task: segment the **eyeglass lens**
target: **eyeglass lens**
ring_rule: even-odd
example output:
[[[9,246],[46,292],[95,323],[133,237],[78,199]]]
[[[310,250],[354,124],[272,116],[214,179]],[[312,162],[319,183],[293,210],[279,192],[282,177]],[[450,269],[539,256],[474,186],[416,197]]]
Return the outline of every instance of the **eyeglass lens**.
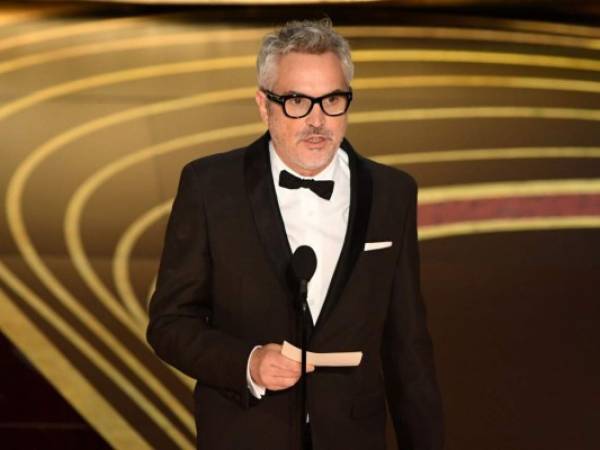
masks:
[[[324,113],[330,115],[342,115],[346,110],[348,102],[348,98],[343,94],[332,94],[322,99],[321,103]],[[297,96],[287,99],[284,104],[284,107],[287,114],[294,117],[298,117],[306,115],[311,108],[313,102],[310,98]]]

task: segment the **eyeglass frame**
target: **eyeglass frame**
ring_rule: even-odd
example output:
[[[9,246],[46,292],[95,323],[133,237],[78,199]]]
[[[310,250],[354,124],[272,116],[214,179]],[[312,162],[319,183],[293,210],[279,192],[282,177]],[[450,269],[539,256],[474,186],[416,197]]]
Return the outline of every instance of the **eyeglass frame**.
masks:
[[[292,119],[299,119],[308,116],[312,111],[315,104],[318,104],[324,114],[330,117],[338,117],[344,115],[349,109],[353,96],[352,87],[347,91],[334,91],[319,97],[312,97],[304,94],[294,93],[286,95],[278,95],[269,90],[260,88],[260,90],[264,93],[268,100],[269,100],[280,105],[285,116]],[[285,104],[286,101],[293,98],[305,98],[311,100],[311,105],[307,112],[301,116],[293,116],[289,115],[286,109]],[[347,103],[344,111],[338,114],[328,114],[323,107],[322,101],[327,98],[334,95],[340,95],[346,97]]]

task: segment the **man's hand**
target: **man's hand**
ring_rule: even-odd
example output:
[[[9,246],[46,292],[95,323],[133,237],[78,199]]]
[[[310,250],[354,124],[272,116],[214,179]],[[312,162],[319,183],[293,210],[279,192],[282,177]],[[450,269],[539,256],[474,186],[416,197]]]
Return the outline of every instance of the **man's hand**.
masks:
[[[271,343],[255,350],[250,361],[250,374],[253,381],[269,390],[282,390],[291,387],[299,380],[301,372],[301,364],[286,357],[281,354],[282,345]],[[314,372],[314,365],[307,365],[307,372]]]

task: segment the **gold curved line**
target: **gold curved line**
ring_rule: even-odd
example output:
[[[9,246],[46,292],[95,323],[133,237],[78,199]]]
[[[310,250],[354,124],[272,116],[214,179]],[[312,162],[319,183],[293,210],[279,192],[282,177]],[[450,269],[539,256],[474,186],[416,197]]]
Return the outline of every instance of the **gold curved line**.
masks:
[[[13,302],[1,288],[0,291],[0,328],[38,370],[54,387],[109,443],[113,448],[132,449],[151,449],[150,445],[139,434],[104,397],[91,382],[76,369],[69,360],[38,328]],[[37,299],[31,301],[24,300],[35,309]],[[46,310],[45,319],[52,323],[52,319]],[[71,344],[82,339],[79,335]]]
[[[91,195],[107,180],[129,167],[153,157],[183,148],[206,143],[260,133],[264,130],[264,126],[261,122],[201,132],[191,135],[181,137],[158,144],[127,155],[111,163],[95,173],[78,188],[68,202],[64,224],[65,236],[69,252],[79,274],[90,288],[104,303],[112,305],[110,309],[117,309],[118,302],[104,285],[92,268],[84,248],[80,230],[81,215],[86,204]],[[137,298],[129,296],[123,300],[128,305],[138,302]],[[121,289],[122,295],[127,293],[127,289]],[[41,263],[41,258],[31,262]],[[123,263],[119,261],[118,266],[122,267]],[[198,154],[209,154],[205,151]]]
[[[586,37],[563,36],[550,34],[542,34],[489,29],[442,27],[437,26],[427,27],[401,26],[347,27],[342,26],[335,29],[348,38],[416,38],[470,40],[515,43],[539,45],[547,45],[590,49],[595,50],[600,49],[600,40]]]
[[[6,208],[9,228],[24,259],[31,269],[64,306],[73,313],[127,365],[139,376],[174,413],[189,430],[193,431],[195,426],[192,416],[147,368],[140,364],[134,355],[85,309],[49,270],[35,249],[27,233],[21,210],[21,197],[26,180],[42,154],[34,154],[20,165],[8,186]],[[199,134],[205,141],[224,139],[240,134],[245,135],[256,133],[262,130],[262,124],[252,124],[228,130],[211,131]],[[120,308],[112,302],[103,302],[109,312],[132,330],[138,330]],[[167,151],[173,145],[193,145],[193,139],[182,138],[164,145],[159,145],[149,150],[149,154]],[[82,262],[75,256],[72,261],[79,271],[84,273],[86,277],[95,276],[92,269],[91,275],[86,273],[88,262]],[[73,247],[73,231],[67,226],[65,231],[70,252],[79,250]],[[137,160],[135,153],[129,158],[125,158],[120,162],[126,164]],[[72,216],[73,206],[77,207],[77,203],[72,203],[68,211],[66,222]],[[134,331],[134,336],[143,338],[142,333]],[[65,141],[61,139],[53,143]],[[171,432],[177,434],[174,428]]]
[[[94,271],[85,252],[80,235],[80,219],[84,206],[100,184],[105,182],[111,175],[110,171],[100,170],[77,189],[70,199],[68,204],[64,223],[65,237],[69,253],[79,273],[92,291],[117,319],[123,323],[131,330],[145,343],[144,328],[137,323],[132,322],[122,309],[120,303],[104,285]],[[135,108],[94,120],[60,135],[32,152],[40,157],[34,166],[29,167],[21,178],[21,191],[32,171],[41,161],[65,145],[78,139],[83,136],[114,124],[120,123],[150,114],[158,114],[194,105],[214,103],[230,99],[247,98],[254,93],[255,88],[243,88],[226,91],[220,91],[197,95],[191,98],[184,98]],[[127,296],[126,305],[133,304]],[[184,380],[189,386],[188,378],[184,376]]]
[[[125,302],[133,305],[139,305],[140,303],[136,296],[130,276],[130,264],[131,252],[139,239],[147,229],[163,217],[166,217],[170,212],[173,202],[172,198],[149,210],[129,225],[129,226],[122,235],[117,245],[117,249],[122,249],[122,251],[116,251],[113,257],[113,276],[116,287],[122,298]],[[156,275],[152,280],[147,297],[148,301],[156,287]],[[142,319],[147,320],[146,312],[144,309]],[[138,315],[141,311],[133,312],[131,312]],[[137,309],[137,306],[129,309]]]
[[[511,65],[552,68],[557,68],[575,70],[600,71],[600,60],[546,55],[513,53],[495,52],[467,51],[443,50],[409,49],[411,50],[358,50],[353,52],[353,59],[357,62],[404,62],[408,61],[431,62],[442,62],[465,63]]]
[[[66,308],[72,311],[82,322],[114,351],[132,371],[138,375],[174,413],[189,430],[193,432],[196,427],[193,418],[189,413],[155,376],[146,369],[129,350],[118,341],[105,326],[96,320],[60,282],[47,267],[35,249],[27,233],[20,207],[21,197],[26,182],[30,174],[44,157],[45,153],[44,148],[48,149],[52,147],[48,145],[29,155],[17,169],[9,183],[7,193],[6,208],[9,226],[18,247],[24,259],[38,277],[63,304]],[[144,343],[143,330],[134,326],[122,309],[110,303],[103,302],[109,312],[128,328],[139,339]],[[63,138],[49,143],[56,145],[66,140]],[[74,258],[74,265],[90,263],[86,261],[80,263]],[[180,433],[174,429],[173,433]]]
[[[19,209],[21,193],[30,174],[52,149],[54,145],[60,146],[70,139],[76,137],[78,133],[64,134],[60,139],[51,141],[35,151],[21,164],[15,173],[7,191],[7,215],[13,219],[8,219],[13,225],[11,229],[16,242],[25,260],[36,274],[63,303],[77,314],[81,315],[83,310],[76,300],[49,271],[35,250],[27,234],[23,219]],[[191,432],[195,427],[193,418],[186,409],[179,406],[177,399],[156,380],[132,355],[128,354],[128,350],[114,342],[108,347],[115,349],[123,358],[125,363],[130,365],[135,373],[141,374],[140,378],[153,385],[157,394],[174,412]],[[100,287],[96,286],[95,291],[108,309],[117,319],[133,332],[136,337],[145,343],[144,331],[136,326],[124,312],[116,301],[112,302],[112,296],[100,283]],[[92,268],[85,257],[79,263],[76,255],[73,263],[84,273]],[[179,372],[175,371],[178,377],[189,387],[193,384],[189,378]],[[109,332],[102,329],[98,338],[105,340],[111,337]],[[187,103],[185,98],[172,103],[176,105]],[[80,134],[85,134],[89,129],[84,127],[77,130]],[[84,322],[89,323],[91,318],[85,316]],[[239,96],[240,92],[234,90],[231,94]],[[244,96],[251,93],[247,90],[243,90]],[[71,249],[71,253],[77,254],[77,249]],[[204,96],[210,101],[211,94]],[[156,107],[157,112],[161,107]],[[90,329],[95,332],[95,328]]]
[[[401,37],[429,37],[488,40],[488,36],[499,37],[504,33],[508,35],[501,40],[513,40],[515,36],[523,35],[523,39],[516,42],[531,43],[539,43],[536,37],[547,38],[558,37],[557,41],[547,42],[543,38],[541,43],[553,45],[562,45],[569,46],[574,36],[585,36],[582,42],[572,41],[579,46],[586,48],[589,40],[587,37],[599,38],[600,34],[596,28],[586,27],[577,25],[542,22],[519,21],[485,18],[483,22],[495,26],[499,23],[521,30],[525,30],[527,33],[504,30],[474,29],[443,27],[370,27],[377,35],[385,32],[397,37],[396,33]],[[72,36],[75,32],[78,36],[94,30],[89,29],[87,24],[63,27],[59,29],[45,30],[22,35],[14,41],[17,46],[22,42],[26,44],[51,39]],[[348,34],[348,37],[361,37],[362,30],[357,27],[345,27],[341,26],[336,28],[343,34]],[[17,13],[0,14],[0,24],[10,16],[32,16],[31,11],[24,11],[20,8]],[[134,18],[108,19],[112,21],[122,20],[124,21],[140,19],[138,16]],[[538,32],[553,33],[548,36],[541,36]],[[353,29],[360,30],[356,36],[351,33]],[[158,14],[162,17],[179,14],[174,14]],[[596,43],[592,40],[592,48],[596,48]],[[103,26],[95,23],[88,26]],[[0,40],[0,49],[5,49]],[[14,44],[10,44],[5,48],[11,48]],[[573,36],[559,36],[564,34]],[[147,17],[156,17],[156,15]]]
[[[241,57],[230,57],[200,60],[161,65],[157,65],[106,73],[56,85],[36,91],[17,100],[9,102],[0,108],[0,121],[16,113],[32,106],[58,97],[88,89],[98,87],[130,81],[185,73],[248,67],[253,66],[255,56],[243,56]]]
[[[247,56],[207,59],[150,66],[107,73],[60,84],[38,90],[19,99],[8,103],[0,108],[0,120],[29,107],[54,98],[87,89],[118,83],[169,75],[174,75],[211,70],[222,70],[236,68],[249,68],[254,66],[255,59],[254,55]],[[565,68],[576,70],[600,71],[600,61],[587,59],[521,54],[474,52],[415,50],[356,50],[353,55],[355,62],[390,62],[409,61],[454,62],[494,64],[514,64],[530,66]]]
[[[210,30],[198,32],[127,38],[113,41],[79,45],[17,57],[0,64],[0,74],[50,62],[55,62],[73,58],[111,52],[163,47],[174,45],[194,45],[216,41],[225,42],[259,40],[269,29],[263,27],[241,30]],[[451,39],[478,40],[583,48],[596,50],[600,49],[600,40],[574,37],[507,32],[498,30],[459,29],[439,27],[338,27],[338,30],[348,38],[359,38],[363,37]],[[70,35],[67,29],[52,29],[10,38],[6,43],[0,39],[0,49],[13,47],[23,42],[47,39],[49,34],[60,36]],[[73,25],[84,32],[94,30],[93,24]],[[107,23],[106,29],[121,28],[120,24]],[[127,23],[141,20],[136,19],[112,19]]]
[[[34,150],[15,172],[15,182],[10,205],[16,205],[21,202],[21,195],[28,178],[41,161],[57,151],[62,147],[84,136],[109,126],[142,117],[151,114],[159,114],[193,105],[214,103],[228,99],[246,98],[254,93],[254,89],[243,88],[226,91],[219,91],[202,94],[192,97],[157,103],[134,108],[94,120],[74,128],[57,136]],[[112,171],[103,169],[98,171],[77,189],[68,202],[64,223],[64,230],[68,251],[79,273],[98,298],[119,321],[145,342],[144,329],[133,321],[125,312],[118,301],[106,287],[95,273],[86,255],[80,235],[80,219],[84,206],[100,184],[105,182],[111,175]],[[19,229],[26,230],[23,221],[19,216]],[[29,165],[24,164],[29,161],[29,157],[35,157],[34,163]],[[15,210],[15,214],[21,215],[20,211]],[[130,159],[125,157],[125,164]],[[36,258],[38,263],[42,259]]]
[[[31,266],[46,286],[50,288],[65,307],[69,310],[94,334],[108,346],[119,358],[126,365],[163,401],[192,433],[195,429],[193,419],[187,410],[182,407],[177,399],[168,391],[164,387],[161,382],[136,359],[133,355],[108,329],[83,307],[77,301],[57,280],[47,278],[46,272],[50,273],[44,265],[40,266]],[[154,412],[155,408],[147,398],[141,394],[131,394],[132,399],[139,403],[141,410],[146,411],[155,422],[162,427],[169,420],[160,413],[160,417]],[[171,426],[164,431],[177,443],[187,443],[186,448],[191,444],[187,439],[176,427]],[[9,274],[0,265],[0,274],[13,290],[26,294],[28,293],[19,287],[15,279],[11,279]],[[106,366],[103,362],[91,357],[93,362],[113,380],[116,369],[112,367],[105,371]],[[120,383],[121,376],[119,373],[119,378],[114,378],[115,382]],[[67,339],[71,340],[71,335],[64,335]],[[59,331],[64,329],[59,326]],[[129,395],[130,391],[125,391]]]
[[[455,185],[447,185],[439,187],[422,188],[419,193],[419,204],[427,204],[460,200],[470,200],[484,198],[509,197],[543,196],[574,194],[595,194],[600,193],[600,179],[563,179],[559,180],[535,180]]]
[[[146,384],[175,415],[188,430],[193,433],[195,429],[195,424],[193,418],[189,412],[169,390],[165,388],[161,381],[141,363],[131,351],[127,348],[73,296],[49,270],[35,249],[27,234],[20,212],[15,209],[14,191],[9,186],[9,190],[6,209],[15,242],[26,262],[38,277],[67,309],[73,313],[83,324],[112,350],[139,378],[142,382]],[[133,331],[135,336],[144,343],[143,332],[138,328],[130,326],[129,318],[120,308],[116,308],[110,304],[104,304],[112,314]],[[174,427],[170,427],[167,433],[177,442],[181,441],[183,435]],[[142,407],[147,409],[148,403],[141,403]],[[76,259],[73,264],[78,264]]]
[[[517,107],[513,106],[503,107],[487,107],[463,107],[402,109],[378,111],[354,112],[349,116],[349,123],[365,123],[395,121],[434,120],[462,119],[507,118],[552,119],[591,121],[600,121],[600,110],[592,109],[566,108],[526,107]]]
[[[140,321],[147,323],[147,311],[139,306],[140,302],[137,298],[130,277],[130,260],[132,251],[139,239],[147,229],[161,218],[167,216],[171,209],[173,200],[171,199],[152,208],[131,223],[122,235],[117,245],[112,264],[113,268],[113,278],[115,282],[116,288],[125,304],[127,305],[131,313]],[[149,288],[149,292],[146,296],[146,301],[148,301],[156,287],[156,275]]]
[[[46,17],[50,17],[61,13],[80,10],[82,6],[66,5],[44,5],[43,7],[37,4],[35,8],[30,6],[26,9],[21,7],[12,9],[10,8],[3,8],[0,12],[0,26],[12,25],[28,21],[34,19],[38,19]]]
[[[144,24],[146,19],[156,16],[149,15],[147,16],[141,16],[107,19],[90,23],[85,22],[67,26],[63,25],[47,29],[37,30],[32,32],[19,34],[0,39],[0,51],[3,51],[32,44],[74,36],[79,37],[86,34],[108,31],[113,31],[125,28],[131,25]]]
[[[600,93],[600,82],[593,81],[549,78],[482,75],[422,75],[418,76],[398,76],[359,78],[355,79],[352,84],[354,89],[364,88],[373,89],[407,88],[424,87],[492,87],[539,90],[552,90],[596,93]]]
[[[63,146],[83,136],[105,127],[151,114],[158,114],[188,107],[225,101],[232,99],[249,98],[254,92],[256,88],[243,88],[224,91],[218,91],[181,99],[135,108],[92,121],[63,133],[34,150],[19,167],[9,184],[8,197],[7,205],[19,205],[22,192],[31,174],[42,161]],[[86,255],[80,237],[79,218],[85,204],[96,188],[106,180],[106,175],[101,171],[87,183],[81,186],[70,199],[65,218],[65,232],[69,253],[78,271],[91,289],[112,314],[141,340],[145,342],[143,328],[132,322],[122,309],[119,303],[96,275]],[[21,243],[32,246],[28,239],[20,210],[14,209],[9,215]],[[42,262],[38,255],[28,254],[25,261],[34,263],[38,268]],[[127,304],[131,305],[131,301],[127,300]]]
[[[476,16],[467,16],[468,23],[492,27],[505,26],[511,29],[540,33],[540,32],[561,35],[566,35],[600,37],[600,33],[596,27],[563,23],[493,18]],[[40,5],[36,5],[41,11],[24,10],[23,8],[3,8],[0,14],[0,24],[4,23],[8,18],[11,24],[13,19],[17,17],[19,21],[23,18],[36,18],[53,15],[67,10],[74,9],[72,6],[68,7],[63,6],[57,7],[54,5],[50,11],[51,5],[44,5],[43,10]],[[457,16],[450,16],[454,19]]]
[[[167,214],[171,207],[171,203],[168,202],[151,209],[145,213],[132,223],[126,230],[117,244],[113,260],[113,276],[117,291],[132,316],[145,328],[147,324],[148,318],[146,308],[142,308],[139,301],[137,301],[133,287],[129,280],[129,259],[134,246],[138,239],[145,230],[149,226],[161,217]]]
[[[423,241],[465,235],[489,233],[511,232],[533,230],[577,229],[584,228],[600,228],[600,216],[560,216],[556,217],[530,218],[484,220],[480,221],[471,221],[449,224],[424,227],[419,227],[419,240]]]
[[[37,65],[79,57],[112,52],[160,47],[165,47],[171,45],[195,45],[203,43],[228,42],[250,40],[259,40],[265,33],[266,29],[246,29],[242,30],[214,30],[201,32],[166,35],[157,35],[123,39],[114,41],[86,44],[36,53],[11,59],[0,64],[0,74],[6,73]]]
[[[533,36],[540,36],[540,33],[550,33],[550,37],[564,37],[560,35],[567,35],[566,37],[576,36],[593,37],[600,37],[600,33],[597,28],[583,26],[579,25],[544,22],[525,21],[501,19],[479,18],[471,23],[477,23],[477,26],[490,26],[495,28],[499,25],[508,25],[509,30],[493,30],[470,28],[432,27],[382,27],[370,28],[376,30],[384,29],[389,33],[402,32],[407,29],[407,37],[421,37],[419,30],[423,29],[427,30],[434,29],[430,34],[437,35],[441,33],[443,38],[453,37],[463,39],[467,39],[471,36],[479,32],[486,33],[498,33],[519,34],[515,29],[528,32],[526,37]],[[338,26],[338,31],[343,34],[348,34],[352,37],[352,30],[360,27],[350,27]],[[52,31],[44,38],[52,39],[55,35]],[[27,14],[29,12],[19,9],[17,13],[19,15]],[[178,13],[173,14],[160,14],[161,17],[173,15],[178,15]],[[61,34],[61,37],[69,37],[72,33]],[[415,30],[415,34],[409,33],[413,29]],[[455,30],[460,34],[451,34]],[[79,32],[84,32],[88,29],[83,29]],[[480,39],[486,39],[484,34]],[[447,29],[450,34],[445,35]],[[435,31],[437,29],[441,30],[439,32]],[[34,32],[29,34],[38,34]],[[156,15],[149,17],[156,17]]]
[[[178,445],[182,448],[190,449],[194,448],[186,437],[174,427],[161,411],[157,409],[135,385],[125,377],[100,353],[61,317],[57,314],[40,298],[34,293],[0,262],[0,276],[12,290],[16,293],[34,309],[87,358],[91,361],[103,372],[128,396],[141,407],[144,412]],[[152,448],[149,444],[140,448]]]
[[[597,27],[551,22],[502,19],[476,18],[491,25],[498,24],[508,26],[516,29],[529,31],[551,33],[561,35],[559,34],[594,37],[600,37],[600,32]]]
[[[157,281],[157,275],[155,275],[148,289],[146,300],[148,304],[153,294],[156,289]],[[127,269],[127,273],[129,274],[129,269]]]
[[[512,159],[535,159],[558,158],[600,158],[600,147],[513,147],[511,148],[481,149],[439,151],[408,153],[398,153],[378,155],[370,158],[376,161],[388,165],[431,163],[438,162],[471,161]]]

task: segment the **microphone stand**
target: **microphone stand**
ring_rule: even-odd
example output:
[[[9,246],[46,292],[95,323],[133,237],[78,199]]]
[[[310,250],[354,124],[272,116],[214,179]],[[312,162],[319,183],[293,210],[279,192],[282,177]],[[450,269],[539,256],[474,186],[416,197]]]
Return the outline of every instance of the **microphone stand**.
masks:
[[[307,344],[308,338],[307,333],[309,317],[312,322],[308,308],[307,297],[308,283],[316,270],[317,264],[316,254],[310,246],[303,245],[297,248],[292,256],[291,263],[291,267],[292,271],[299,283],[298,296],[299,322],[301,346],[301,364],[300,387],[300,434],[301,450],[304,450],[307,443],[306,438],[308,429],[307,424],[307,377],[306,373],[307,361]]]
[[[306,333],[308,314],[307,291],[308,282],[305,280],[300,280],[299,298],[300,312],[300,324],[301,346],[301,365],[300,388],[301,403],[300,414],[301,449],[304,450],[306,442],[305,443],[307,426],[307,412],[306,399],[307,395],[306,388],[307,382],[306,384],[307,376],[306,372],[307,362],[306,358],[307,346],[307,333]]]

